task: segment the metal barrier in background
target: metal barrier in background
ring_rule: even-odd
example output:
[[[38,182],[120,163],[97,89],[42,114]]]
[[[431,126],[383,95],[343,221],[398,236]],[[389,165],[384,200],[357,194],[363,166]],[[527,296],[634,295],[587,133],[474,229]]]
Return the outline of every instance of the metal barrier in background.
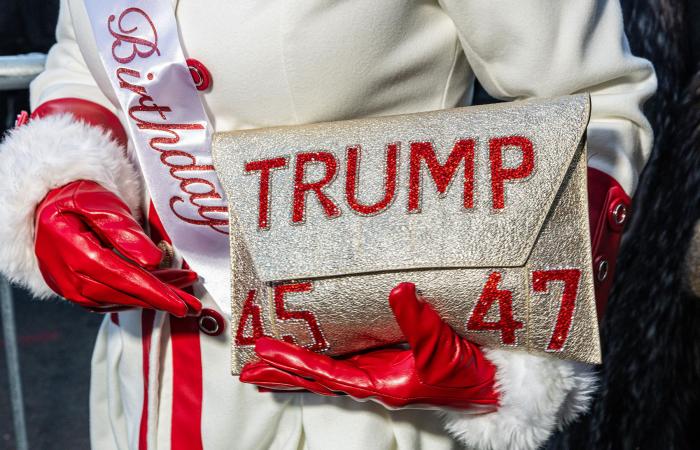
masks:
[[[46,54],[36,53],[31,53],[23,55],[0,56],[0,91],[26,89],[31,81],[43,70],[46,58]]]
[[[10,387],[11,409],[15,435],[16,446],[18,450],[27,450],[28,446],[21,381],[18,353],[17,337],[16,332],[12,291],[9,283],[4,277],[0,277],[0,308],[2,315],[2,323],[8,374],[8,378]]]
[[[21,380],[12,290],[7,280],[0,276],[0,310],[2,317],[2,324],[5,347],[14,431],[17,450],[28,450],[28,445]],[[24,55],[0,56],[0,91],[26,89],[31,81],[43,70],[46,56],[38,53]],[[13,114],[13,111],[8,111],[8,114]],[[11,123],[8,117],[7,123]]]

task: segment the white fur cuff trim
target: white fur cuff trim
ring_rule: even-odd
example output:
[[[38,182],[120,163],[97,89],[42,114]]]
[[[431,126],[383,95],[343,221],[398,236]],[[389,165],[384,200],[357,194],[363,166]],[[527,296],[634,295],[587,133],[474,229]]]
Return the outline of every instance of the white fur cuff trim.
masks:
[[[447,430],[469,448],[481,450],[536,449],[543,445],[554,430],[571,421],[587,410],[595,385],[595,377],[590,366],[543,356],[538,356],[519,351],[483,348],[485,355],[497,367],[496,387],[500,395],[500,406],[496,412],[480,415],[451,411],[441,411]]]
[[[0,146],[0,271],[13,282],[25,286],[37,297],[47,297],[53,294],[44,281],[38,267],[34,251],[34,219],[36,207],[50,190],[81,179],[94,181],[123,198],[134,214],[138,213],[141,202],[140,177],[129,161],[124,149],[115,142],[106,131],[78,120],[68,113],[32,120],[26,125],[10,131]]]

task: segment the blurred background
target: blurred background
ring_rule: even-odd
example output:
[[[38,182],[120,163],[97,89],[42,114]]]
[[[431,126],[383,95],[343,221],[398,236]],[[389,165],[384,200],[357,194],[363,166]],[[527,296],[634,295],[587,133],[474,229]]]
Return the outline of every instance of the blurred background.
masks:
[[[33,299],[23,290],[13,288],[12,293],[23,396],[24,412],[28,449],[89,449],[88,413],[88,394],[91,354],[101,317],[84,311],[59,300],[40,302]],[[27,87],[21,88],[41,60],[41,55],[33,55],[19,60],[6,58],[11,55],[24,55],[34,53],[46,53],[55,40],[54,33],[59,4],[59,0],[0,0],[0,57],[4,57],[0,65],[0,129],[5,130],[13,127],[16,114],[29,108]],[[7,338],[0,334],[0,449],[17,449],[7,365]],[[26,76],[18,77],[21,68]]]
[[[92,314],[57,300],[48,302],[32,300],[24,291],[14,290],[15,314],[28,443],[28,448],[54,450],[89,449],[88,405],[88,393],[90,374],[90,357],[101,318],[96,314]],[[5,339],[0,347],[0,449],[17,449],[14,435],[8,375],[5,354]]]
[[[549,449],[700,449],[700,271],[697,259],[700,253],[700,227],[696,227],[700,212],[700,0],[622,0],[625,24],[632,52],[654,62],[659,80],[659,92],[645,107],[656,134],[654,151],[640,183],[618,261],[615,283],[601,327],[605,363],[600,369],[600,388],[589,414],[555,435],[548,444]],[[4,332],[0,347],[0,449],[89,449],[88,402],[90,358],[101,317],[58,300],[38,302],[19,289],[10,289],[0,280]],[[26,83],[41,66],[42,56],[53,42],[59,0],[0,0],[0,129],[12,128],[17,113],[29,109]],[[23,396],[20,402],[11,402],[12,395],[19,400],[18,381],[11,376],[19,372]],[[481,103],[492,101],[481,89],[475,98]],[[696,252],[689,250],[695,238]]]

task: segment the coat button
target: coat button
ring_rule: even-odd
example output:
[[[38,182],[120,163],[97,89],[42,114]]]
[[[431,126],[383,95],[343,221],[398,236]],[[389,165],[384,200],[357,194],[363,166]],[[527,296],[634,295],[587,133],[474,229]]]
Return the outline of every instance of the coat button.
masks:
[[[596,278],[598,282],[602,283],[607,279],[609,272],[609,264],[607,260],[602,258],[597,258],[595,266]]]
[[[200,331],[210,336],[218,336],[224,331],[225,323],[223,317],[217,311],[206,308],[202,310],[198,323]]]
[[[628,213],[629,213],[627,205],[620,199],[612,201],[608,210],[608,222],[611,228],[616,231],[621,231],[626,223],[628,218]]]
[[[211,75],[208,69],[199,61],[193,58],[190,58],[186,60],[187,65],[196,87],[199,91],[203,91],[208,89],[211,85],[212,79]]]

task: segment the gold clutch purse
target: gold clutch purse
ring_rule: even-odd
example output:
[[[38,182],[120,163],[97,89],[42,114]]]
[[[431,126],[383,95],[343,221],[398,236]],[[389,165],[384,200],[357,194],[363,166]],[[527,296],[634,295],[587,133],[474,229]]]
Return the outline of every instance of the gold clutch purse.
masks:
[[[229,199],[232,276],[232,372],[238,375],[243,365],[255,359],[254,342],[262,334],[282,339],[334,356],[403,341],[388,304],[388,293],[401,281],[410,281],[458,333],[482,345],[519,348],[530,352],[591,363],[600,363],[600,348],[595,307],[587,203],[585,133],[591,108],[588,94],[395,116],[215,134],[213,145],[214,164]]]

